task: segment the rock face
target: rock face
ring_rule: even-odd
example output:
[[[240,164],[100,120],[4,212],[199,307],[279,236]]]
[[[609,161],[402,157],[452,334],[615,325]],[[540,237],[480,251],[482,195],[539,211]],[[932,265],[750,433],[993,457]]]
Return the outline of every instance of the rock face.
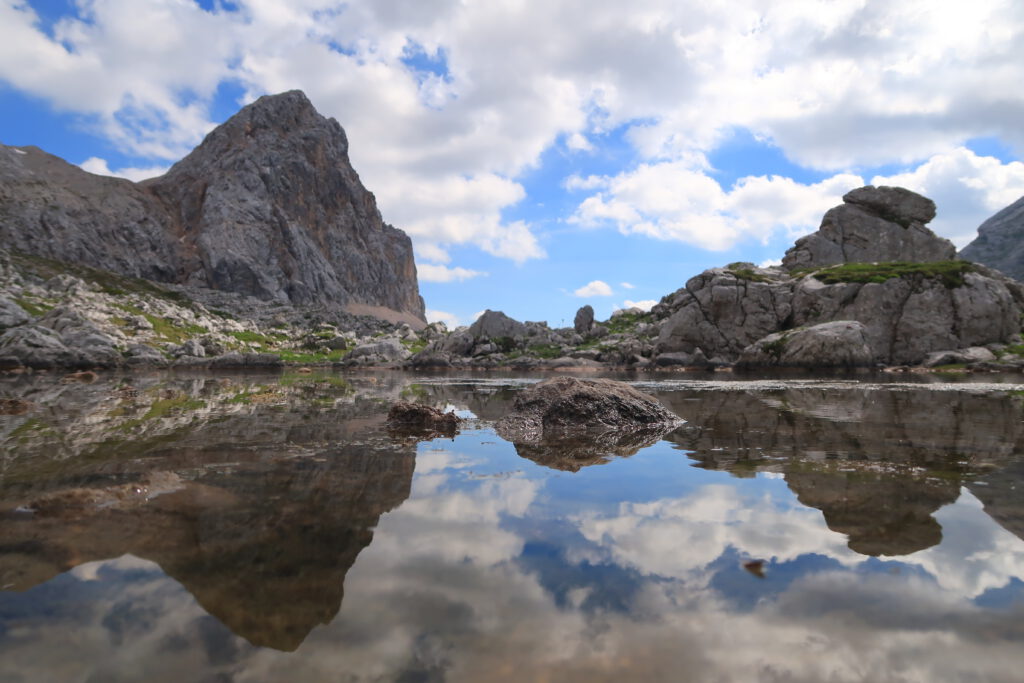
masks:
[[[343,309],[355,313],[397,314],[423,325],[424,307],[418,292],[411,242],[404,233],[383,223],[372,194],[363,187],[348,158],[348,140],[338,122],[322,117],[300,91],[260,98],[209,134],[200,146],[161,177],[138,183],[92,175],[35,148],[0,147],[0,242],[19,251],[92,266],[135,277],[238,293],[269,301]]]
[[[935,217],[935,205],[931,200],[903,188],[866,186],[847,193],[843,198],[844,204],[829,210],[825,215],[818,231],[798,240],[782,259],[785,269],[816,268],[848,262],[879,262],[884,261],[929,262],[955,259],[957,253],[951,242],[937,236],[924,225]]]
[[[1024,196],[1009,206],[1003,209],[982,223],[978,230],[978,237],[964,248],[960,253],[961,257],[996,269],[1009,276],[1019,280],[1024,280]]]
[[[574,329],[576,333],[585,336],[589,334],[594,324],[594,310],[590,305],[586,305],[577,310],[574,319]]]
[[[543,381],[520,392],[514,403],[514,412],[499,421],[496,427],[500,436],[514,442],[528,442],[560,437],[586,435],[592,437],[611,431],[660,430],[664,432],[679,425],[681,421],[661,405],[656,399],[621,382],[604,379],[579,379],[571,377],[559,377]]]
[[[833,321],[809,327],[771,334],[746,348],[739,359],[739,366],[777,366],[813,368],[818,367],[854,367],[872,365],[874,358],[867,340],[865,325],[856,321]]]

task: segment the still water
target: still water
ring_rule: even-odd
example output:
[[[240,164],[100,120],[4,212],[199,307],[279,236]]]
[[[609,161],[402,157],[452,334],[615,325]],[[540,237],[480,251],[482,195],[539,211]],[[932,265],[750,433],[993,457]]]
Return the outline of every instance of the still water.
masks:
[[[0,418],[0,675],[2,681],[872,681],[1020,681],[1024,669],[1024,386],[1014,384],[712,379],[634,382],[687,421],[680,429],[641,449],[518,447],[497,437],[492,426],[531,378],[289,374],[277,376],[152,375],[103,378],[88,384],[63,384],[55,379],[17,377],[0,380],[0,397],[11,398]],[[467,420],[455,438],[419,439],[387,430],[387,406],[399,397],[455,410]]]

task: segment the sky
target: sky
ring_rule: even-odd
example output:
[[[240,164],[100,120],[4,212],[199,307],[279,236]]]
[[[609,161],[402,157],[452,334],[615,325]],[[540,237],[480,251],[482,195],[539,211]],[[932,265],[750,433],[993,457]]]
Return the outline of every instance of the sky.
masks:
[[[385,221],[411,235],[429,319],[468,325],[483,309],[501,310],[515,318],[570,326],[577,308],[588,303],[603,320],[619,307],[650,306],[704,269],[742,260],[762,265],[778,261],[796,238],[818,228],[822,214],[850,190],[866,184],[901,185],[934,199],[939,213],[930,227],[962,248],[984,219],[1024,195],[1024,5],[1018,0],[960,2],[849,0],[632,0],[289,0],[0,0],[0,143],[38,146],[91,172],[140,179],[161,174],[243,105],[264,94],[302,88],[322,115],[336,118],[349,135],[351,162],[377,200]]]

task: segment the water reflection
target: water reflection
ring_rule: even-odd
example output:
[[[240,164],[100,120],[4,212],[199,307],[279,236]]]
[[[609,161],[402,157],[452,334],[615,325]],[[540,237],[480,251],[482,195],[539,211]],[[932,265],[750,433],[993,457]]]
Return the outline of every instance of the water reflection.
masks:
[[[396,376],[286,378],[283,384],[257,378],[134,381],[139,394],[128,409],[110,386],[22,388],[39,407],[23,416],[3,416],[0,543],[0,678],[120,680],[677,680],[1014,680],[1023,664],[1024,557],[1018,496],[1021,399],[1006,395],[910,390],[666,386],[659,398],[689,423],[661,443],[599,452],[550,449],[535,459],[496,436],[489,425],[508,409],[516,384],[414,380]],[[416,444],[389,436],[383,424],[388,401],[403,396],[475,414],[458,437]],[[166,492],[151,498],[113,497],[106,507],[73,506],[61,495],[84,488],[109,491],[141,482],[164,482]],[[763,581],[742,568],[750,559],[763,561]],[[15,507],[34,500],[42,512],[16,514]]]

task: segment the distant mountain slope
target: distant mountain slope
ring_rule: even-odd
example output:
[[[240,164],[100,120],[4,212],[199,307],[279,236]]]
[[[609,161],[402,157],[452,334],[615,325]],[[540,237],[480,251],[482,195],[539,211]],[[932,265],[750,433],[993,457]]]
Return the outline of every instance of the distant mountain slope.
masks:
[[[1024,281],[1024,196],[1012,204],[995,214],[979,226],[977,238],[961,250],[960,254],[962,258],[988,266],[1018,280]]]
[[[265,300],[354,311],[394,311],[424,320],[424,305],[418,291],[411,241],[404,233],[382,222],[373,194],[366,190],[349,162],[347,137],[337,121],[320,116],[303,93],[293,91],[256,100],[209,134],[203,143],[162,177],[138,183],[92,175],[34,147],[18,148],[0,146],[0,243],[27,253],[103,268],[126,275],[245,294]]]

